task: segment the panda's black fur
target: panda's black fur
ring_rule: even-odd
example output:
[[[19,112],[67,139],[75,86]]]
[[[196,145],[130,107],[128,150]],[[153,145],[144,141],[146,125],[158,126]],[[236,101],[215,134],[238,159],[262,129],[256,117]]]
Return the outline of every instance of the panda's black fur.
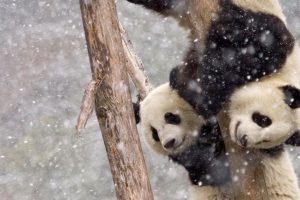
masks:
[[[293,134],[285,143],[286,144],[294,146],[300,146],[300,132],[299,130]]]
[[[221,186],[225,184],[230,181],[230,175],[228,161],[225,152],[225,146],[221,134],[220,129],[218,125],[208,124],[202,127],[201,134],[199,134],[197,143],[185,150],[185,151],[175,155],[169,155],[169,158],[175,162],[183,166],[187,170],[190,180],[193,185],[199,185],[204,186],[208,185],[213,186]]]
[[[172,88],[178,91],[179,95],[192,105],[198,113],[206,119],[217,115],[222,108],[224,103],[234,91],[238,87],[246,83],[257,80],[263,77],[279,71],[294,47],[295,40],[281,19],[274,15],[260,12],[254,12],[240,7],[236,5],[230,0],[219,0],[219,4],[220,8],[211,22],[202,52],[197,47],[195,42],[191,41],[190,48],[185,57],[183,64],[176,67],[170,72],[170,84]],[[173,9],[179,1],[177,0],[127,0],[134,3],[140,4],[148,8],[163,14],[167,15],[168,11]]]
[[[295,132],[289,139],[285,141],[285,143],[281,145],[268,149],[261,149],[262,152],[267,154],[268,155],[272,157],[279,155],[284,151],[284,145],[297,146],[299,147],[300,145],[300,132],[299,130]]]

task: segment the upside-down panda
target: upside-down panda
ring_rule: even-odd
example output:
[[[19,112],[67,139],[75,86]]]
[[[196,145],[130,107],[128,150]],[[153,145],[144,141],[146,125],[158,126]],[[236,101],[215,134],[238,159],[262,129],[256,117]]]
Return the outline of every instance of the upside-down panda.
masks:
[[[221,187],[230,181],[230,176],[227,159],[225,153],[225,148],[220,131],[219,127],[214,125],[204,124],[204,119],[195,112],[191,106],[180,97],[175,91],[170,88],[169,83],[166,83],[152,90],[142,102],[135,109],[136,118],[141,120],[141,130],[146,142],[150,148],[159,154],[167,156],[176,163],[184,167],[188,173],[191,184],[191,189],[190,200],[225,200],[226,198],[222,192]]]
[[[300,117],[300,89],[288,83],[290,82],[276,81],[271,82],[251,83],[245,87],[238,89],[231,97],[228,103],[228,114],[230,121],[229,130],[231,139],[244,148],[258,150],[261,155],[261,166],[266,186],[269,199],[276,200],[300,200],[300,193],[297,178],[288,154],[283,146],[284,143],[296,146],[300,146],[300,135],[299,131]]]
[[[190,105],[186,102],[166,83],[154,89],[141,103],[135,114],[140,117],[142,132],[149,147],[157,153],[168,156],[173,161],[183,166],[187,171],[192,184],[192,188],[190,196],[192,200],[218,200],[231,199],[233,197],[223,192],[225,187],[231,180],[228,166],[228,162],[225,155],[225,149],[220,130],[217,126],[206,124],[203,118],[196,113]],[[300,198],[297,179],[287,153],[283,147],[283,143],[299,146],[300,100],[300,90],[292,85],[287,85],[283,82],[272,83],[274,84],[258,83],[253,83],[245,87],[239,89],[232,95],[228,108],[228,113],[230,120],[230,133],[231,139],[240,145],[245,148],[257,149],[262,155],[262,162],[263,172],[270,199],[275,200],[281,200],[288,199],[295,200]]]
[[[228,103],[228,115],[230,120],[229,131],[232,139],[243,147],[252,148],[268,149],[283,144],[289,138],[288,143],[296,146],[299,145],[299,138],[297,138],[300,126],[300,89],[294,86],[289,84],[289,82],[277,81],[268,82],[252,83],[237,90],[232,95]]]
[[[286,27],[284,16],[277,0],[200,0],[196,1],[192,0],[126,0],[133,3],[142,5],[147,8],[155,11],[165,16],[171,16],[178,20],[180,25],[190,30],[190,46],[188,51],[182,64],[174,68],[170,74],[170,84],[172,88],[176,90],[181,97],[191,104],[196,111],[207,120],[218,115],[224,104],[236,89],[250,82],[257,81],[263,77],[272,79],[272,74],[281,74],[288,76],[298,73],[300,66],[300,58],[299,50],[294,38]],[[292,60],[292,65],[285,64],[293,57],[294,58],[298,56],[299,58]]]

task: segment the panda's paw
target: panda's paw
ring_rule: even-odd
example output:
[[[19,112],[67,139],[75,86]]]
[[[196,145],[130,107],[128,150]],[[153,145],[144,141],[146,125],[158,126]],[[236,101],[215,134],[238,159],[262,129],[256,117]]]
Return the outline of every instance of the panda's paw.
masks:
[[[135,103],[132,103],[133,107],[133,112],[134,110],[136,124],[138,124],[140,121],[140,106],[139,102]]]
[[[225,163],[229,162],[227,161],[214,160],[210,165],[205,166],[201,168],[195,168],[192,170],[188,170],[191,183],[194,185],[205,186],[215,186],[217,187],[222,186],[228,183],[231,179],[229,166]]]
[[[223,142],[222,133],[221,135],[221,130],[217,121],[210,122],[208,121],[207,123],[203,125],[201,131],[199,135],[198,142],[201,143],[206,143],[219,145],[219,142]]]
[[[225,146],[223,141],[219,140],[214,143],[204,142],[199,141],[194,145],[190,147],[184,151],[176,155],[169,155],[170,159],[176,163],[184,167],[188,172],[191,183],[195,185],[200,185],[205,186],[203,185],[220,186],[226,184],[230,179],[230,173],[228,165],[228,161],[225,152]]]

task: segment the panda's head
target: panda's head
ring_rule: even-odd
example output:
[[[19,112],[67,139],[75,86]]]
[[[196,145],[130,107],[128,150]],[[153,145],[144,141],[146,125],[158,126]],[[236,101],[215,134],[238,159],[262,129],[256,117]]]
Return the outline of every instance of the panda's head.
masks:
[[[251,148],[268,149],[282,144],[294,133],[298,130],[299,120],[299,113],[298,109],[300,106],[300,90],[294,86],[276,83],[253,83],[236,91],[231,97],[229,105],[230,127],[230,135],[232,140],[244,147]]]
[[[179,95],[175,91],[171,89],[168,83],[166,83],[158,87],[149,93],[149,94],[140,104],[140,109],[141,127],[146,141],[150,147],[150,148],[160,154],[167,155],[172,155],[180,153],[196,143],[198,134],[204,123],[203,117],[198,116],[191,106],[178,96]]]

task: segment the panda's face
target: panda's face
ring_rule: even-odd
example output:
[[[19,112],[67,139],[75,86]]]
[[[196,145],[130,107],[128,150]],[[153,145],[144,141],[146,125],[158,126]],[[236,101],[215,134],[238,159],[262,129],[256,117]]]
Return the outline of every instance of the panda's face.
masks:
[[[299,108],[300,93],[298,89],[294,87],[288,86],[262,85],[255,83],[248,87],[240,89],[232,96],[229,109],[230,121],[230,131],[231,139],[243,147],[252,148],[266,149],[274,147],[284,143],[292,134],[298,130],[299,126],[299,111],[296,109]]]
[[[185,118],[183,117],[184,113],[178,110],[169,110],[156,117],[153,119],[161,121],[156,121],[152,123],[149,121],[145,122],[145,118],[141,117],[144,122],[142,121],[143,131],[146,140],[152,149],[161,154],[168,155],[176,154],[181,152],[196,142],[196,138],[198,134],[199,130],[197,126],[187,127],[192,122],[185,121]]]
[[[142,131],[146,141],[150,148],[160,154],[167,155],[173,155],[183,151],[192,145],[197,141],[196,138],[204,122],[202,118],[197,115],[190,105],[180,98],[176,92],[170,89],[168,84],[164,84],[151,92],[144,101],[140,103],[141,125]]]

